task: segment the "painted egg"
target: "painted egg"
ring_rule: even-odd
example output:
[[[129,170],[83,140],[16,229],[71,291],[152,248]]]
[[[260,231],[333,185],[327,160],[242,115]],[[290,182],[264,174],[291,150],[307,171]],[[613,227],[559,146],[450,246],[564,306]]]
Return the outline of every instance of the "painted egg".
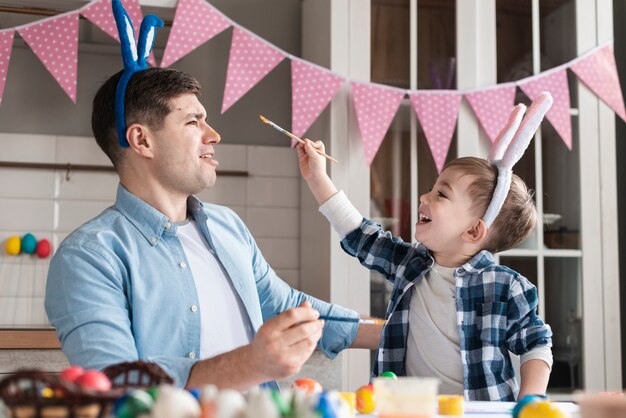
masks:
[[[6,253],[10,255],[17,255],[20,253],[21,249],[21,238],[18,236],[12,236],[7,239],[5,247]]]
[[[368,414],[372,413],[375,409],[375,402],[373,386],[371,383],[367,385],[363,386],[356,391],[356,408],[359,413],[364,414]]]
[[[201,413],[200,405],[194,397],[188,391],[170,386],[161,386],[151,414],[151,418],[199,418]]]
[[[21,251],[27,254],[32,254],[36,251],[37,241],[33,234],[29,233],[27,233],[22,237],[21,246]]]
[[[106,391],[111,389],[111,383],[107,376],[101,372],[96,370],[86,370],[85,372],[76,378],[75,383],[82,387],[99,391]]]
[[[541,400],[543,401],[538,401],[532,402],[528,404],[522,408],[519,414],[519,418],[567,418],[568,416],[549,401]]]
[[[137,389],[131,391],[124,397],[124,401],[118,409],[116,409],[115,414],[117,418],[136,418],[141,414],[149,412],[154,404],[154,400],[147,392]]]
[[[85,371],[82,367],[78,366],[71,366],[66,368],[60,373],[60,377],[66,380],[66,381],[73,382],[80,376],[85,373]]]
[[[313,379],[307,378],[301,378],[295,380],[292,385],[292,388],[302,390],[309,394],[321,393],[323,389],[320,383]]]
[[[46,258],[50,255],[51,251],[51,247],[50,243],[47,239],[43,239],[38,242],[37,243],[35,252],[39,258]]]
[[[398,380],[398,378],[396,374],[394,372],[390,371],[385,371],[381,373],[379,377],[388,378],[394,380]]]

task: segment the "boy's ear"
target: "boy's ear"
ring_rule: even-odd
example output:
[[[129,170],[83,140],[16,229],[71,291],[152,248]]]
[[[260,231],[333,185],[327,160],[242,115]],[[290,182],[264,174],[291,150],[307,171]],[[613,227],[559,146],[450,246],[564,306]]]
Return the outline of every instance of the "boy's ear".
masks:
[[[472,226],[463,233],[462,238],[467,242],[471,244],[476,244],[483,240],[487,236],[488,230],[487,226],[483,219],[478,219]]]
[[[135,123],[128,127],[126,133],[128,142],[131,149],[136,153],[144,157],[151,158],[153,154],[151,131],[146,126],[138,123]]]

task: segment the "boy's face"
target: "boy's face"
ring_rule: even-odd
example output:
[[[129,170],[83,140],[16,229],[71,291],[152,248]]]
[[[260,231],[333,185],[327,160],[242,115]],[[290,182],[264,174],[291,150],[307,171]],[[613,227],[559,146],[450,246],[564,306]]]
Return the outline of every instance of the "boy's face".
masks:
[[[454,264],[459,255],[463,255],[462,259],[467,259],[474,254],[462,254],[467,248],[466,232],[475,226],[481,215],[477,211],[469,194],[468,188],[475,179],[475,176],[466,174],[457,168],[453,167],[445,170],[441,173],[432,189],[420,197],[419,216],[416,226],[415,238],[433,252],[436,261],[441,264],[441,260],[446,260]]]

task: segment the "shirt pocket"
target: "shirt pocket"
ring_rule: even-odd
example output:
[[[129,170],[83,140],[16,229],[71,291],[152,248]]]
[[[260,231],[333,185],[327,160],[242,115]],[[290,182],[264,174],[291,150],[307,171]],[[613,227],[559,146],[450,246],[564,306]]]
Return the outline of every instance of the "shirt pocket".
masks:
[[[483,342],[496,346],[500,346],[506,337],[507,311],[507,303],[501,302],[491,302],[481,304],[480,311],[480,318],[478,318],[478,322],[481,326],[480,337]]]

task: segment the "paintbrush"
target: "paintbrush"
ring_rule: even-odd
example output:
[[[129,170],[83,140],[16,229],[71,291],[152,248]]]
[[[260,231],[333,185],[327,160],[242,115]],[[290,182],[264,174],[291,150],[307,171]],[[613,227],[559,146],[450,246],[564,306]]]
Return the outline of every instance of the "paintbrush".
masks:
[[[260,119],[265,123],[271,126],[280,132],[286,135],[292,139],[304,145],[305,141],[288,131],[266,118],[262,115],[259,115]],[[315,149],[319,154],[332,161],[337,162],[337,160],[330,156],[317,149]]]
[[[324,315],[320,315],[318,319],[321,319],[327,321],[349,322],[354,323],[364,324],[379,325],[384,325],[386,322],[386,320],[373,318],[360,318],[340,317],[328,316]]]

